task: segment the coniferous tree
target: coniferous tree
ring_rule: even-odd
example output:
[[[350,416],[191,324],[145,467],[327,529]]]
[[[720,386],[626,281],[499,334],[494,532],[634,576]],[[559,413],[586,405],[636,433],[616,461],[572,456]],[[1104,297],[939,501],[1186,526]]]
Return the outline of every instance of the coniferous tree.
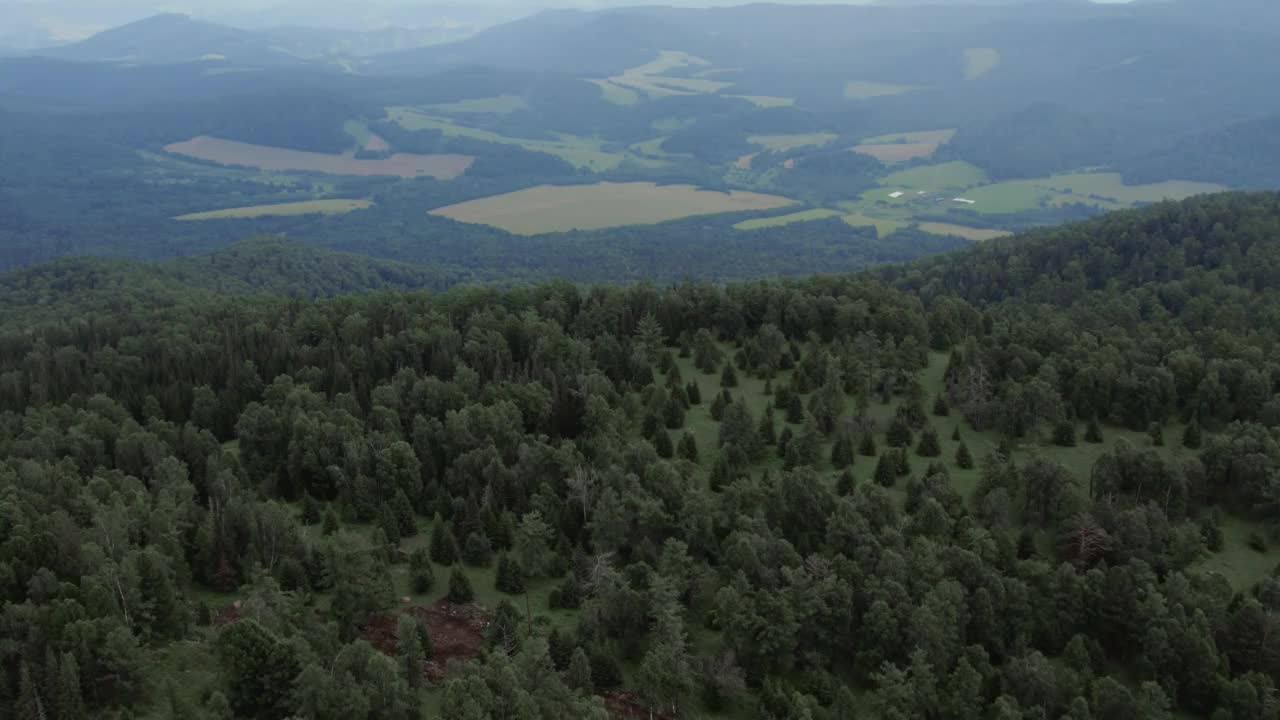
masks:
[[[322,527],[322,534],[327,536],[332,535],[338,532],[340,528],[340,521],[334,507],[328,506],[324,513]]]
[[[974,466],[974,460],[966,444],[962,442],[956,450],[955,460],[956,466],[961,469],[972,469]]]
[[[723,419],[726,403],[723,395],[717,394],[710,407],[710,415],[712,419],[718,422]]]
[[[501,592],[511,595],[517,595],[525,593],[525,586],[524,573],[519,564],[504,553],[498,557],[495,581],[495,587]]]
[[[859,454],[865,457],[874,457],[878,454],[878,450],[876,444],[873,433],[868,431],[862,435],[858,450]]]
[[[851,466],[854,461],[854,450],[851,439],[848,433],[840,432],[832,446],[830,458],[834,468],[839,469],[845,469]]]
[[[674,430],[682,428],[685,421],[685,412],[682,403],[673,397],[665,404],[664,419],[664,424],[667,429]]]
[[[54,701],[54,712],[53,717],[59,720],[84,720],[88,717],[83,698],[80,678],[79,667],[74,655],[70,653],[64,653],[58,664],[58,678]]]
[[[700,388],[696,381],[690,381],[686,387],[686,395],[690,406],[697,406],[701,404],[702,400]]]
[[[454,565],[450,574],[447,597],[451,604],[466,604],[474,601],[474,591],[470,580],[460,565]]]
[[[795,437],[791,427],[784,427],[778,439],[777,448],[779,458],[785,458],[789,446]]]
[[[492,557],[492,549],[491,542],[485,534],[479,531],[474,531],[467,536],[462,553],[464,561],[469,565],[475,567],[488,567]]]
[[[1199,449],[1202,445],[1202,439],[1201,432],[1198,420],[1193,419],[1191,423],[1185,428],[1182,439],[1182,444],[1185,448],[1192,449]]]
[[[397,624],[397,638],[396,651],[403,676],[410,687],[416,688],[423,684],[425,667],[427,659],[421,640],[420,622],[411,615],[401,615]]]
[[[459,558],[459,551],[457,541],[451,529],[443,520],[440,514],[436,513],[433,519],[431,539],[429,547],[431,560],[440,565],[450,566],[455,564]]]
[[[923,431],[916,449],[916,454],[920,456],[929,458],[938,457],[942,454],[939,437],[935,429],[931,426],[927,426]]]
[[[565,675],[566,685],[584,695],[590,695],[594,693],[594,684],[592,674],[592,668],[587,653],[579,646],[574,651]]]
[[[664,429],[659,429],[654,439],[654,446],[660,458],[667,459],[671,459],[674,455],[674,447],[669,433]]]
[[[682,436],[679,443],[678,452],[680,457],[691,462],[697,463],[699,460],[699,452],[696,440],[692,432],[686,431]]]
[[[383,533],[385,540],[385,545],[393,548],[398,547],[401,540],[400,529],[400,525],[396,517],[394,512],[388,504],[384,503],[379,508],[377,526]]]
[[[300,518],[303,524],[308,526],[315,525],[321,522],[323,510],[321,504],[313,496],[308,493],[304,492],[301,504],[302,511]]]
[[[761,419],[758,431],[758,435],[761,441],[765,445],[776,445],[777,441],[776,423],[774,410],[772,405],[767,407],[765,412]]]
[[[418,532],[416,515],[407,495],[401,489],[397,489],[393,502],[393,509],[399,529],[400,537],[404,538],[416,536]]]
[[[886,434],[886,441],[889,446],[895,448],[901,448],[908,447],[912,444],[913,438],[913,434],[911,429],[905,418],[899,415],[894,418],[891,422]]]
[[[1164,436],[1163,425],[1158,422],[1154,422],[1149,425],[1148,434],[1153,446],[1158,447],[1164,447]]]
[[[952,442],[957,442],[961,441],[962,437],[960,427],[956,426],[953,431],[951,438]]]
[[[898,462],[895,450],[888,450],[879,457],[874,473],[874,478],[877,483],[884,487],[891,487],[896,484],[898,476]]]
[[[940,417],[947,417],[950,413],[950,407],[944,395],[940,393],[936,397],[933,406],[933,415]]]
[[[435,582],[434,568],[428,551],[424,548],[419,547],[411,553],[409,559],[410,579],[412,588],[415,594],[424,594],[430,592]]]
[[[839,495],[844,496],[848,496],[854,491],[856,484],[856,479],[851,469],[846,468],[838,477],[836,485],[836,490]]]
[[[799,424],[803,422],[805,418],[805,411],[802,399],[798,393],[792,393],[789,397],[787,405],[786,422],[792,424]]]
[[[1092,444],[1101,444],[1103,440],[1101,429],[1096,417],[1092,417],[1088,423],[1084,437],[1085,441]]]
[[[737,372],[732,363],[726,363],[721,374],[721,386],[726,389],[731,388],[736,388],[738,384]]]
[[[1076,436],[1075,423],[1069,419],[1064,419],[1055,425],[1053,433],[1053,444],[1063,447],[1076,447]]]

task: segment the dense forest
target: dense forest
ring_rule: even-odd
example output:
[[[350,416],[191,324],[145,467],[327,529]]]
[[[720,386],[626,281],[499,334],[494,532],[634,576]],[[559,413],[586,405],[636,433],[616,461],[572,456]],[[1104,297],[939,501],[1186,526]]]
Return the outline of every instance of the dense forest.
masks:
[[[350,259],[272,262],[291,246],[262,240],[229,257],[164,266],[71,261],[4,277],[0,308],[0,715],[20,720],[102,718],[804,718],[1276,719],[1280,661],[1280,586],[1269,551],[1280,525],[1280,195],[1218,195],[1132,211],[863,274],[729,284],[463,287],[436,294],[399,290],[420,278],[397,266],[367,268]],[[235,284],[196,280],[239,262],[257,273]],[[314,293],[296,292],[330,269],[348,274]],[[376,292],[313,299],[365,287]]]

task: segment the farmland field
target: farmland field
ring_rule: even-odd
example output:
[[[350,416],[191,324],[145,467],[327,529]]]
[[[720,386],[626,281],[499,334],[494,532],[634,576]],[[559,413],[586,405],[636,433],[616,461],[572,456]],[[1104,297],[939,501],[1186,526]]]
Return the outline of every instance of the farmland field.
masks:
[[[1225,186],[1209,183],[1182,181],[1177,180],[1145,185],[1124,185],[1121,175],[1114,173],[1093,173],[1062,175],[1033,181],[1047,188],[1074,195],[1099,197],[1125,204],[1150,203],[1165,200],[1179,200],[1199,194],[1219,192],[1226,190]]]
[[[965,51],[965,80],[973,80],[985,75],[997,67],[1001,58],[999,51],[992,48],[970,48]]]
[[[603,151],[601,141],[577,136],[561,135],[561,140],[538,140],[522,138],[513,138],[482,129],[465,126],[444,118],[435,117],[418,109],[407,107],[388,107],[388,118],[409,130],[438,130],[447,136],[470,138],[486,142],[521,146],[528,150],[554,155],[579,168],[584,168],[599,172],[615,168],[625,159],[623,154]]]
[[[541,186],[466,202],[434,210],[430,213],[462,222],[491,225],[513,233],[524,235],[655,223],[698,215],[783,208],[794,204],[792,200],[777,196],[738,191],[727,193],[702,190],[689,185],[659,186],[653,183],[634,182],[568,186]]]
[[[940,145],[950,142],[956,134],[956,129],[943,129],[939,130],[893,133],[867,138],[862,141],[863,144],[921,143],[929,143]]]
[[[898,162],[931,157],[941,145],[948,143],[954,137],[956,129],[888,134],[866,139],[850,150],[870,156],[887,163]]]
[[[1011,235],[1013,234],[1007,231],[978,228],[948,223],[934,222],[926,222],[919,225],[920,230],[933,234],[942,235],[953,235],[977,242],[981,242]]]
[[[987,182],[987,175],[979,168],[964,161],[956,161],[941,164],[918,167],[894,173],[881,180],[882,186],[931,191],[947,189],[967,188]]]
[[[851,81],[846,84],[844,91],[845,99],[861,100],[902,94],[922,89],[920,86],[910,85],[903,85],[861,81]]]
[[[748,137],[748,142],[763,147],[768,150],[776,152],[784,152],[801,147],[825,145],[839,137],[832,133],[809,133],[807,134],[773,135],[760,135]]]
[[[601,89],[603,98],[605,101],[618,105],[633,105],[640,101],[640,97],[638,92],[630,88],[623,87],[606,80],[593,79],[588,81]]]
[[[515,112],[529,107],[524,98],[514,95],[502,95],[494,97],[469,99],[449,103],[434,104],[427,106],[433,110],[446,113],[469,114],[477,113],[504,114]]]
[[[852,213],[843,216],[843,221],[853,227],[875,227],[880,238],[884,238],[908,226],[908,222],[889,218],[879,218],[860,213]]]
[[[253,218],[271,216],[294,216],[316,214],[332,215],[346,213],[371,207],[373,203],[367,200],[331,199],[242,207],[188,214],[176,217],[175,220],[188,221]]]
[[[291,171],[360,176],[395,176],[403,178],[428,177],[444,180],[455,178],[465,173],[474,161],[474,157],[462,155],[424,155],[400,153],[378,160],[354,159],[354,153],[332,154],[309,152],[230,141],[207,136],[200,136],[190,140],[169,145],[164,148],[167,152],[225,165],[243,166],[272,171]]]
[[[735,229],[744,230],[756,230],[765,228],[782,226],[794,223],[808,222],[842,215],[839,211],[823,208],[816,208],[785,215],[747,220],[734,225]]]
[[[790,107],[795,105],[797,99],[788,97],[763,96],[741,95],[731,95],[727,97],[746,100],[761,108],[769,108]]]
[[[614,85],[644,92],[653,97],[707,93],[715,93],[732,86],[733,83],[709,80],[702,78],[687,78],[667,77],[662,74],[675,69],[693,66],[705,66],[710,64],[705,60],[680,51],[662,50],[656,59],[647,64],[626,70],[620,75],[609,78],[608,82]]]

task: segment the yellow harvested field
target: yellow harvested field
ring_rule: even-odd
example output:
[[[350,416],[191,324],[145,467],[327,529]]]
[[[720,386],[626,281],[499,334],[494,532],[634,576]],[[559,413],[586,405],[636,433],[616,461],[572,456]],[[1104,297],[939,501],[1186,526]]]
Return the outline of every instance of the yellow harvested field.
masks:
[[[941,145],[948,143],[956,133],[955,129],[888,134],[867,139],[850,150],[873,157],[887,163],[898,162],[931,157]]]
[[[386,158],[374,160],[356,159],[353,152],[338,154],[328,154],[249,144],[206,136],[200,136],[187,141],[171,144],[164,148],[167,152],[225,165],[242,166],[272,171],[291,171],[360,176],[395,176],[404,178],[429,177],[443,180],[452,179],[464,174],[474,161],[474,157],[463,155],[426,155],[398,153]]]
[[[748,137],[748,142],[763,147],[768,150],[776,152],[784,152],[802,147],[824,145],[838,138],[837,134],[829,133],[811,133],[807,134],[769,135],[760,135]]]
[[[852,81],[846,84],[844,94],[847,99],[862,100],[897,95],[922,89],[920,86],[908,85],[900,85],[862,81]]]
[[[1013,233],[1006,231],[970,227],[948,223],[932,222],[926,222],[919,225],[920,230],[937,235],[953,235],[977,242],[982,242],[1012,235]]]
[[[891,143],[874,145],[862,144],[851,148],[854,152],[870,156],[886,163],[902,162],[915,159],[931,158],[938,148],[938,145],[931,143]]]
[[[1001,57],[999,51],[992,48],[970,48],[965,51],[965,80],[974,80],[988,73],[999,65]]]
[[[176,217],[175,220],[188,221],[253,218],[271,216],[295,216],[317,214],[343,214],[372,207],[373,202],[366,200],[332,199],[243,207],[188,214]]]
[[[698,215],[774,209],[795,205],[794,201],[784,197],[739,191],[728,193],[704,190],[688,185],[659,185],[643,182],[564,186],[540,186],[506,194],[461,203],[431,211],[431,214],[463,222],[494,226],[512,233],[526,235],[656,223]]]

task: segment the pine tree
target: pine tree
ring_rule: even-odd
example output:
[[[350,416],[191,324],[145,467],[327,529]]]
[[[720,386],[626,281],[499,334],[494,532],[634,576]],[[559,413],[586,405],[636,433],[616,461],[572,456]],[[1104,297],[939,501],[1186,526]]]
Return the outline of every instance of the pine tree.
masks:
[[[738,380],[737,373],[732,363],[726,363],[721,374],[721,386],[724,388],[736,388],[738,385]]]
[[[411,503],[408,497],[402,489],[397,489],[393,502],[393,510],[398,524],[401,538],[415,537],[418,533],[417,519]]]
[[[905,418],[900,415],[894,418],[889,427],[886,436],[886,442],[890,447],[899,448],[909,447],[912,443],[913,438],[913,434]]]
[[[718,422],[723,419],[726,404],[723,395],[717,394],[710,407],[710,415],[712,419]]]
[[[682,436],[678,448],[678,452],[680,457],[691,462],[697,463],[699,460],[699,453],[697,444],[693,433],[686,431]]]
[[[85,720],[87,716],[82,694],[78,664],[73,654],[65,652],[61,657],[58,669],[58,679],[54,704],[54,717],[58,720]]]
[[[841,431],[832,446],[830,458],[833,467],[837,469],[845,469],[851,466],[854,461],[854,454],[851,439],[847,433]]]
[[[1055,425],[1053,433],[1053,441],[1055,445],[1062,447],[1076,447],[1076,440],[1075,423],[1069,419],[1064,419]]]
[[[896,484],[898,476],[898,463],[896,457],[896,451],[889,450],[880,456],[874,472],[874,478],[877,483],[885,487],[891,487]]]
[[[591,664],[586,652],[579,646],[574,652],[565,675],[565,682],[571,688],[585,695],[589,696],[594,693],[594,687]]]
[[[766,380],[763,390],[763,395],[767,397],[774,395],[774,391],[771,378]]]
[[[525,589],[524,574],[518,563],[511,559],[504,553],[498,557],[495,581],[495,587],[501,592],[511,595],[518,595],[524,593]]]
[[[18,694],[16,706],[15,720],[46,720],[47,716],[45,703],[36,684],[32,678],[26,661],[20,662]]]
[[[1165,443],[1164,438],[1163,425],[1158,422],[1152,422],[1149,427],[1148,434],[1154,447],[1163,447]]]
[[[657,431],[654,444],[655,449],[659,457],[665,459],[671,459],[674,455],[674,447],[669,433],[664,428]]]
[[[848,496],[854,491],[856,484],[856,479],[851,469],[845,469],[840,475],[837,480],[836,487],[837,493],[842,496]]]
[[[948,402],[943,394],[938,394],[935,399],[933,407],[933,415],[940,417],[945,417],[949,416],[950,410]]]
[[[334,507],[328,506],[324,513],[322,525],[322,534],[326,536],[332,535],[338,532],[340,528],[340,521]]]
[[[489,539],[483,532],[474,531],[468,535],[463,547],[463,560],[472,567],[488,567],[492,557],[492,547]]]
[[[911,474],[912,470],[908,452],[906,448],[900,448],[893,452],[897,463],[897,469],[899,477],[905,477]]]
[[[1092,417],[1088,423],[1084,437],[1085,441],[1092,444],[1099,444],[1103,442],[1102,432],[1096,417]]]
[[[960,427],[956,426],[953,431],[950,439],[954,442],[958,442],[962,439]]]
[[[434,568],[428,551],[421,547],[416,549],[411,553],[409,558],[410,578],[412,587],[415,594],[424,594],[430,592],[435,582]]]
[[[868,431],[862,435],[858,450],[859,454],[865,457],[874,457],[879,453],[872,432]]]
[[[394,512],[388,504],[382,503],[379,508],[378,519],[378,528],[381,529],[385,537],[386,544],[391,547],[398,547],[401,540],[400,525],[396,517]]]
[[[452,531],[443,520],[438,512],[433,519],[430,546],[430,557],[437,564],[448,566],[455,564],[458,560],[459,552],[457,541]]]
[[[928,426],[923,431],[919,442],[916,449],[917,456],[929,458],[938,457],[942,454],[939,437],[936,431],[932,426]]]
[[[1185,428],[1182,438],[1182,444],[1185,448],[1192,449],[1199,449],[1202,444],[1201,430],[1197,419],[1193,419],[1191,423]]]
[[[400,615],[397,626],[397,641],[396,650],[402,673],[410,687],[416,688],[423,684],[425,665],[427,659],[421,642],[420,622],[411,615]]]
[[[448,601],[453,604],[465,604],[474,601],[474,590],[468,577],[460,566],[454,565],[451,571],[448,588]]]
[[[683,405],[677,398],[673,397],[666,403],[664,410],[664,424],[667,429],[674,430],[682,428],[685,422],[685,413]]]
[[[700,389],[696,381],[690,381],[686,387],[686,395],[690,406],[697,406],[701,404],[702,400]]]
[[[783,430],[778,439],[777,447],[778,451],[778,455],[781,459],[786,457],[787,450],[794,438],[793,430],[789,427],[784,427]]]
[[[309,526],[319,524],[322,520],[322,508],[320,503],[312,496],[308,493],[304,492],[301,504],[301,520],[303,524]]]
[[[802,399],[798,393],[792,393],[789,398],[787,406],[786,421],[791,424],[798,424],[804,421],[805,417],[805,411]]]
[[[760,422],[758,435],[764,445],[775,445],[777,442],[776,423],[774,410],[771,404],[766,410]]]
[[[972,469],[974,466],[974,460],[966,444],[962,442],[957,449],[955,457],[956,466],[961,469]]]

